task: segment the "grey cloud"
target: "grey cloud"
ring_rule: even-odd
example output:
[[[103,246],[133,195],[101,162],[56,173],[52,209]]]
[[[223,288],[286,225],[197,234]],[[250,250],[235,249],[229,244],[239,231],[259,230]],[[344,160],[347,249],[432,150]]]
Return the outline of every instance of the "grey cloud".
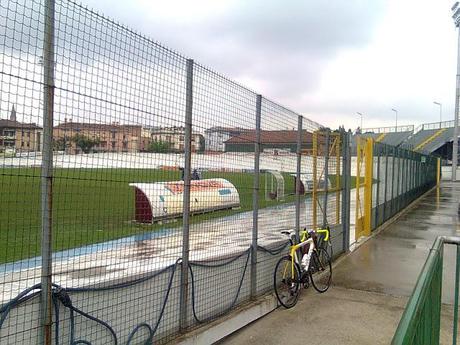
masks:
[[[384,0],[376,1],[321,1],[263,1],[256,1],[240,1],[227,12],[218,16],[207,16],[206,20],[199,22],[192,18],[186,22],[171,21],[170,19],[158,18],[146,20],[133,4],[117,4],[116,8],[112,7],[111,2],[102,3],[98,2],[95,6],[111,6],[106,9],[111,16],[119,18],[150,36],[230,77],[245,80],[254,80],[263,85],[263,89],[257,91],[290,103],[292,97],[298,97],[303,93],[313,90],[317,85],[322,70],[331,59],[342,49],[361,47],[369,43],[385,9]]]

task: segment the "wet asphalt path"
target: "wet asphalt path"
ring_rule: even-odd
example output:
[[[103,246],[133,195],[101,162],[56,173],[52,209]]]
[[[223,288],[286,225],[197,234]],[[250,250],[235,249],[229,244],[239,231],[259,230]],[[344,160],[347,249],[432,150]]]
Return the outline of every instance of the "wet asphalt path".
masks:
[[[460,235],[458,223],[460,194],[460,183],[443,182],[439,190],[434,189],[418,200],[414,206],[388,227],[363,244],[337,264],[333,272],[333,285],[325,294],[318,294],[310,289],[303,293],[298,304],[291,310],[280,308],[224,339],[221,344],[304,344],[350,344],[389,344],[432,245],[436,237],[442,235]],[[441,326],[441,344],[451,344],[455,263],[455,248],[447,244],[444,249],[443,286]]]

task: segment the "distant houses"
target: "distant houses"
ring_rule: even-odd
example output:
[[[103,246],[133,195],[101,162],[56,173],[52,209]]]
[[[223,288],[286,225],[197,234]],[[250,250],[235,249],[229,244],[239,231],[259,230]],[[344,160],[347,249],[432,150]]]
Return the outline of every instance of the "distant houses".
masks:
[[[137,152],[145,150],[150,141],[148,137],[142,137],[149,134],[142,130],[142,126],[136,125],[127,125],[116,123],[108,124],[69,122],[66,121],[54,127],[53,132],[53,137],[55,150],[73,154],[92,152]]]
[[[17,121],[15,107],[13,106],[10,114],[9,119],[0,119],[0,152],[5,152],[9,151],[14,152],[23,152],[42,151],[42,128],[34,123],[24,123]]]
[[[288,151],[294,154],[297,150],[298,130],[275,130],[271,131],[265,130],[261,130],[260,137],[261,151],[268,151],[279,150]],[[225,141],[225,152],[254,152],[254,145],[256,141],[256,130],[248,130],[236,136],[233,136]],[[312,133],[304,130],[301,137],[301,150],[312,150]]]
[[[71,154],[106,152],[123,153],[149,152],[166,153],[183,153],[185,149],[185,127],[181,126],[157,127],[144,127],[140,125],[122,124],[115,122],[109,124],[105,123],[76,122],[66,119],[61,123],[57,124],[53,129],[53,149]],[[229,127],[215,126],[204,130],[204,135],[197,132],[192,132],[191,139],[191,148],[192,152],[222,153],[227,152],[254,152],[254,146],[256,139],[256,130],[237,127]],[[17,121],[15,109],[13,105],[9,119],[0,119],[0,153],[9,150],[14,152],[23,151],[42,151],[43,131],[41,127],[33,123],[24,123]],[[298,134],[296,130],[261,130],[261,151],[280,150],[296,152]],[[312,149],[312,136],[310,132],[304,131],[302,135],[302,149]]]
[[[251,131],[252,130],[242,128],[234,127],[229,127],[215,126],[205,130],[205,148],[207,152],[225,152],[226,150],[225,143],[231,138],[240,136],[242,133]]]
[[[185,127],[178,126],[180,127],[153,127],[151,130],[151,139],[153,143],[163,143],[166,145],[167,151],[172,152],[184,152],[185,146]],[[192,131],[191,140],[191,148],[192,152],[199,152],[205,150],[205,141],[204,136],[200,134]]]

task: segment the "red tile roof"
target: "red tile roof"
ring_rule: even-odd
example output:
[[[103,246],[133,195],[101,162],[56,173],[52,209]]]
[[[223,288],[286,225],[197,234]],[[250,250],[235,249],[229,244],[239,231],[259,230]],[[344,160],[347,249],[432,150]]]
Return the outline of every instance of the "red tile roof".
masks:
[[[0,119],[0,127],[7,128],[26,129],[40,129],[42,128],[38,126],[34,123],[22,123],[17,121],[5,119]]]
[[[58,129],[69,129],[71,130],[82,129],[98,131],[107,131],[125,129],[138,129],[142,127],[139,125],[110,124],[90,123],[67,122],[66,122],[58,125],[53,128]]]
[[[297,138],[298,132],[295,130],[281,130],[271,131],[261,130],[261,143],[264,144],[270,143],[273,144],[290,144],[297,143]],[[225,142],[229,144],[233,144],[254,143],[256,140],[256,134],[255,130],[250,130],[245,132],[244,132],[237,136],[232,137]],[[304,130],[302,134],[302,143],[312,143],[312,133]]]

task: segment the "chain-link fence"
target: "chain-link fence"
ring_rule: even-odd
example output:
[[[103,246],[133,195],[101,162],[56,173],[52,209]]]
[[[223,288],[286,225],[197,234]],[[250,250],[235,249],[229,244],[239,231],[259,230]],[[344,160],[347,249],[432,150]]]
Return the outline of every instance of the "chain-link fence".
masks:
[[[288,240],[280,231],[330,227],[334,257],[346,251],[350,243],[350,213],[354,199],[350,191],[358,182],[352,167],[350,135],[343,130],[332,131],[172,51],[135,32],[69,0],[0,0],[1,95],[0,100],[0,295],[0,344],[66,343],[110,344],[166,343],[190,327],[216,319],[242,303],[272,290],[274,264],[287,250]],[[385,221],[432,185],[433,157],[375,143],[373,190],[373,228]]]
[[[373,145],[373,163],[372,204],[371,226],[373,230],[399,212],[417,198],[435,185],[437,180],[437,158],[433,156],[423,154],[397,147],[375,142]]]
[[[316,226],[331,225],[335,255],[347,249],[347,181],[349,162],[346,133],[323,130],[317,143],[312,139],[321,126],[95,12],[68,0],[12,0],[0,2],[1,95],[0,100],[0,234],[1,238],[0,263],[0,343],[5,344],[64,343],[118,344],[164,343],[191,326],[217,318],[243,302],[271,290],[275,261],[287,251],[287,239],[280,231],[313,226],[313,211],[318,220]],[[319,148],[313,157],[313,145]]]

